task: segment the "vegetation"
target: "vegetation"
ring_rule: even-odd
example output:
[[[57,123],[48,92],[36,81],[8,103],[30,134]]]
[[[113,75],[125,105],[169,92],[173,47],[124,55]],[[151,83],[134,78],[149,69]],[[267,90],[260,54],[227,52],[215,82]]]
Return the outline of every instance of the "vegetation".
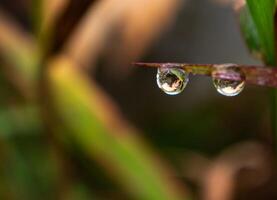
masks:
[[[104,199],[185,200],[202,198],[214,200],[232,199],[235,195],[235,186],[245,188],[253,188],[266,185],[265,194],[270,185],[275,187],[273,169],[275,160],[271,154],[272,146],[261,142],[244,142],[228,147],[216,158],[210,159],[201,154],[186,151],[181,160],[167,159],[159,143],[154,149],[145,138],[146,134],[133,127],[123,116],[113,101],[95,79],[95,67],[98,63],[105,45],[117,46],[117,44],[106,44],[114,27],[125,27],[121,34],[123,39],[121,63],[130,63],[138,58],[150,42],[162,29],[165,24],[174,16],[179,4],[177,0],[162,1],[156,0],[152,3],[146,0],[147,8],[144,7],[142,1],[127,1],[121,5],[113,1],[36,0],[23,2],[27,8],[24,13],[29,15],[26,25],[4,10],[0,8],[0,58],[1,68],[0,79],[1,83],[0,116],[0,199]],[[242,32],[251,51],[263,61],[266,66],[276,66],[275,35],[275,0],[247,0],[245,4],[237,10]],[[254,66],[247,68],[243,65],[237,65],[243,72],[247,83],[277,88],[276,69],[265,67]],[[193,73],[211,76],[217,65],[176,64],[166,64],[182,68]],[[270,92],[272,117],[272,135],[277,135],[277,98],[275,88]],[[248,171],[241,182],[237,185],[236,176],[244,170]],[[218,78],[224,77],[229,80],[239,80],[243,77],[234,77],[227,74],[219,74]],[[160,64],[135,63],[138,65],[160,67]],[[197,133],[209,120],[200,121]],[[183,136],[189,141],[194,141],[193,134]],[[145,8],[144,18],[140,13],[138,8]],[[173,131],[170,136],[178,142],[178,138]],[[176,123],[177,115],[167,122]],[[137,33],[141,34],[141,41],[137,41]],[[274,192],[261,197],[275,196]],[[165,123],[158,126],[164,130]],[[242,190],[241,194],[247,193],[247,189]]]

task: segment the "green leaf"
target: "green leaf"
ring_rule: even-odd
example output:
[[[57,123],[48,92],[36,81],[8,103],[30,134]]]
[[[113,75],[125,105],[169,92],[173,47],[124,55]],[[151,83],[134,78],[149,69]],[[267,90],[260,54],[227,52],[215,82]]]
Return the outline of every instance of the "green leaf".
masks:
[[[245,7],[241,9],[240,16],[240,20],[242,32],[251,51],[259,55],[262,59],[267,65],[275,65],[275,35],[274,24],[275,4],[275,0],[247,0],[247,3]]]

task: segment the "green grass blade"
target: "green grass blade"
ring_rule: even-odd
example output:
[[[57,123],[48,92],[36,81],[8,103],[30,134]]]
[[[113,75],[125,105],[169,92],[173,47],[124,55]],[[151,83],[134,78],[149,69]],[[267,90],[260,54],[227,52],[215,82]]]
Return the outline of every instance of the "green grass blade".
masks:
[[[247,0],[246,6],[241,10],[240,14],[240,18],[241,28],[246,40],[249,47],[251,51],[253,51],[261,56],[264,62],[268,65],[275,66],[275,45],[274,24],[275,4],[275,0]]]
[[[104,167],[109,174],[129,192],[135,197],[139,199],[152,200],[174,200],[180,199],[184,200],[188,199],[180,190],[176,189],[180,186],[170,179],[170,174],[147,146],[138,136],[137,131],[127,125],[120,117],[115,109],[104,94],[92,83],[73,66],[72,63],[65,59],[58,59],[52,63],[48,76],[52,97],[55,109],[64,125],[71,131],[71,137],[89,156],[93,158]]]

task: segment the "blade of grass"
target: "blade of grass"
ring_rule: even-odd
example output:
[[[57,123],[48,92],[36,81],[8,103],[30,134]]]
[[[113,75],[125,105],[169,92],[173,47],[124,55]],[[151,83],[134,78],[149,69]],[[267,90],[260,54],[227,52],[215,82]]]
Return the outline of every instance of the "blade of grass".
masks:
[[[32,22],[33,27],[32,27],[35,34],[36,35],[38,35],[41,29],[42,24],[41,21],[42,23],[43,13],[42,11],[43,7],[43,0],[31,0],[31,15],[30,15]]]
[[[264,86],[273,87],[277,88],[277,68],[258,66],[237,65],[235,64],[199,64],[177,63],[134,63],[134,65],[141,67],[145,67],[160,68],[164,67],[169,68],[179,68],[183,69],[187,72],[191,73],[195,75],[200,75],[211,76],[214,78],[218,78],[228,80],[240,81],[244,81],[249,84]],[[238,68],[241,73],[231,73],[227,70],[222,72],[222,69],[228,69],[231,65],[236,68]],[[218,69],[220,69],[220,73],[218,73]]]
[[[42,19],[42,23],[40,32],[43,32],[49,30],[47,29],[52,29],[57,19],[62,15],[68,4],[70,0],[43,0],[42,3],[42,12],[43,14]]]
[[[38,77],[38,63],[39,53],[32,37],[27,33],[22,30],[16,23],[12,21],[10,17],[9,17],[0,10],[0,56],[9,67],[9,71],[11,73],[15,81],[18,77],[20,80],[22,85],[24,85],[24,91],[28,91],[31,95],[27,94],[22,94],[30,98],[34,98],[35,94],[35,90]]]
[[[244,37],[250,51],[253,55],[255,57],[259,59],[260,60],[264,60],[264,55],[261,51],[261,43],[260,38],[258,34],[256,26],[254,23],[253,19],[250,14],[250,12],[248,6],[245,6],[240,9],[240,11],[239,18],[241,31]]]
[[[113,60],[110,62],[119,62],[125,65],[140,56],[144,50],[160,33],[168,25],[175,16],[182,1],[178,0],[154,0],[150,1],[146,0],[122,0],[122,3],[117,3],[117,0],[101,0],[90,6],[86,14],[79,23],[75,30],[64,45],[63,52],[68,55],[78,63],[80,67],[89,68],[93,67],[102,51],[107,48],[111,48],[116,50],[114,51],[108,60]],[[144,14],[141,15],[142,9]],[[140,36],[140,40],[136,39]],[[111,34],[116,32],[118,34]]]
[[[55,24],[57,20],[64,12],[69,2],[69,0],[33,0],[32,3],[32,11],[33,9],[32,15],[33,27],[41,54],[43,56],[42,59],[47,56],[46,55],[50,52],[48,52],[53,44],[53,30],[55,26]]]
[[[276,66],[276,61],[275,36],[274,17],[276,9],[276,0],[265,0],[261,1],[257,0],[246,0],[246,8],[248,11],[242,15],[248,15],[244,18],[249,20],[241,20],[241,26],[245,37],[250,49],[255,51],[259,51],[259,53],[262,57],[265,64],[267,65]],[[275,90],[271,92],[271,97],[272,124],[274,135],[274,142],[276,147],[277,139],[277,94]],[[251,27],[250,29],[248,25],[252,23]],[[249,35],[252,37],[247,37]],[[252,45],[257,44],[259,45]]]
[[[55,109],[64,125],[70,130],[71,136],[78,145],[90,156],[103,166],[109,174],[128,191],[138,199],[152,200],[175,199],[188,199],[179,188],[179,184],[172,180],[171,174],[161,162],[157,158],[145,143],[138,137],[139,133],[123,121],[118,112],[107,98],[95,84],[89,81],[87,77],[80,73],[74,63],[65,58],[61,57],[54,60],[50,63],[48,74],[49,87]]]
[[[262,1],[252,0],[247,0],[246,3],[247,3],[245,8],[243,8],[246,13],[242,13],[241,21],[242,29],[248,31],[243,33],[253,37],[248,39],[251,48],[253,49],[255,43],[259,43],[259,50],[262,55],[264,62],[268,65],[275,66],[275,41],[274,24],[275,4],[275,0],[266,0]]]
[[[122,3],[118,4],[113,1],[102,0],[104,1],[98,1],[95,5],[91,5],[86,14],[81,20],[78,25],[76,29],[72,34],[65,45],[63,50],[65,54],[69,55],[75,62],[79,63],[79,67],[85,67],[94,66],[93,63],[95,63],[97,57],[105,44],[105,40],[106,40],[111,30],[114,25],[122,15],[127,4]]]

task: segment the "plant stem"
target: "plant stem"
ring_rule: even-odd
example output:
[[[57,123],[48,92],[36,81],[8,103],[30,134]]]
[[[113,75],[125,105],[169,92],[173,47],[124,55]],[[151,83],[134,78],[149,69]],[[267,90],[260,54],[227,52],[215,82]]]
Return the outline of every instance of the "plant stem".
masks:
[[[226,80],[240,81],[244,81],[249,84],[271,87],[277,88],[277,68],[260,66],[239,65],[235,64],[199,64],[177,63],[134,63],[135,66],[144,67],[161,68],[159,67],[174,68],[179,68],[183,69],[187,72],[191,73],[195,75],[199,75],[212,76],[212,77]],[[241,75],[237,75],[227,70],[221,70],[223,69],[227,69],[231,66],[240,70]],[[220,68],[220,73],[213,73],[218,71]]]

